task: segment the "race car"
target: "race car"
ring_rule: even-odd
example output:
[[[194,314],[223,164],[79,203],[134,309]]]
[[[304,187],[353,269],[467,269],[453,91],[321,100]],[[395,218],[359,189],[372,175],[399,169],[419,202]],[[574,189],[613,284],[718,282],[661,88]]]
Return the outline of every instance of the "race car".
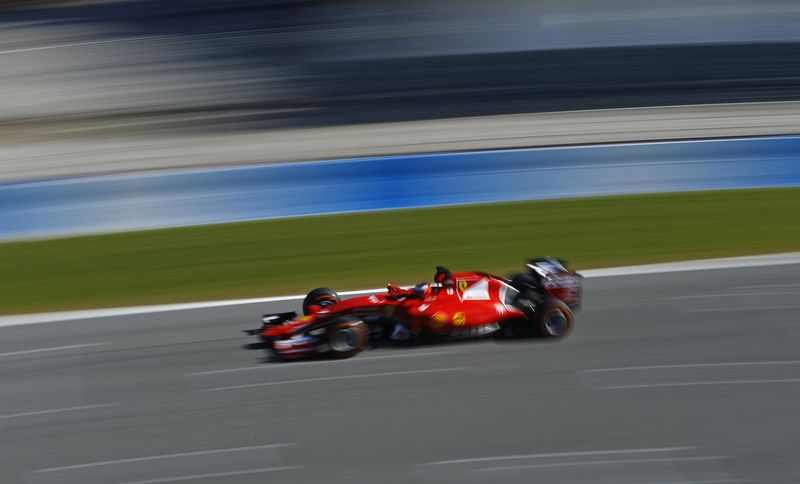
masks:
[[[573,329],[574,313],[580,306],[582,295],[582,275],[567,269],[562,261],[549,257],[527,260],[527,271],[506,278],[485,272],[453,272],[442,266],[437,266],[433,283],[422,282],[411,288],[401,288],[389,282],[386,292],[342,300],[336,292],[327,288],[317,288],[308,293],[303,302],[303,317],[291,312],[262,315],[262,327],[244,332],[258,337],[280,359],[292,359],[324,354],[337,358],[349,358],[359,353],[378,340],[413,342],[422,338],[435,339],[475,338],[490,335],[509,337],[539,337],[557,339],[566,337]]]

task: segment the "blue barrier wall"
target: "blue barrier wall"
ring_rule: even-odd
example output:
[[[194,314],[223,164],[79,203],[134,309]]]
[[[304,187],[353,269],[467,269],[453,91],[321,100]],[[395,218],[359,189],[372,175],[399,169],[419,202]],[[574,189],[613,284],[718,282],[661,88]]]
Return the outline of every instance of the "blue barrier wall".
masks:
[[[471,203],[633,193],[800,185],[800,137],[767,138],[586,146],[402,156],[184,171],[173,171],[1,184],[0,189],[0,238],[6,239],[139,229],[333,213]]]

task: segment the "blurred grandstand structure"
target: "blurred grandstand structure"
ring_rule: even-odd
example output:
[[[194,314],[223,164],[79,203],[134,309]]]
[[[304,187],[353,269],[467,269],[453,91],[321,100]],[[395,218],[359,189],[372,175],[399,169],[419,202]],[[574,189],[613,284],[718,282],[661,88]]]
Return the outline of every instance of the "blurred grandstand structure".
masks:
[[[269,162],[409,152],[503,147],[502,134],[487,144],[478,139],[483,132],[501,133],[508,128],[508,115],[579,110],[795,100],[800,97],[800,4],[775,0],[627,1],[404,1],[209,1],[5,1],[0,9],[0,109],[1,179],[13,179],[192,165]],[[787,133],[796,125],[791,108],[749,108],[731,123],[701,107],[667,115],[672,126],[659,125],[660,114],[635,112],[627,122],[635,124],[647,117],[646,139]],[[574,117],[555,114],[521,124],[517,118],[509,147],[622,140],[617,136],[599,136],[579,126],[606,125],[605,131],[632,132],[617,123],[620,114],[593,114]],[[553,115],[563,129],[554,137],[536,137],[537,132],[552,125]],[[674,124],[696,126],[708,122],[710,131],[674,132]],[[435,119],[484,120],[433,126]],[[197,150],[186,152],[185,145],[201,146],[206,138],[214,141]],[[362,140],[365,129],[383,141]],[[412,139],[419,134],[432,132],[434,139]]]

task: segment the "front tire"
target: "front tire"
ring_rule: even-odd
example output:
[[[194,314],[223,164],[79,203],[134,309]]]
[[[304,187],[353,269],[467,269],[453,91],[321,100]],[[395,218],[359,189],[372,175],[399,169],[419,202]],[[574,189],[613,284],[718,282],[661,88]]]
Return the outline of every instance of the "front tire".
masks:
[[[369,337],[369,329],[366,323],[356,318],[347,317],[332,322],[328,327],[327,333],[331,356],[341,359],[352,357],[364,350],[367,346]]]
[[[302,307],[304,316],[310,313],[309,308],[314,305],[323,307],[332,305],[341,302],[341,299],[337,293],[331,289],[322,287],[324,288],[317,288],[308,293],[303,302]]]

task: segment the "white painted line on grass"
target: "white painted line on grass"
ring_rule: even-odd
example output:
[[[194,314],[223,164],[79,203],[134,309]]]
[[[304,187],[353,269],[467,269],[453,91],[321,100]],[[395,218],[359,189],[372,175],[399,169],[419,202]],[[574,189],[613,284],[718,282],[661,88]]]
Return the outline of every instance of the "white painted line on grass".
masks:
[[[605,465],[644,463],[671,462],[682,462],[701,461],[730,459],[732,456],[701,456],[699,457],[656,458],[640,459],[604,460],[600,461],[584,461],[557,463],[551,463],[495,467],[483,468],[474,470],[473,472],[489,472],[541,468],[566,467],[572,466]]]
[[[62,351],[81,348],[105,345],[110,343],[88,343],[86,344],[82,344],[54,347],[26,350],[2,353],[0,353],[0,357],[16,356],[19,355],[36,353],[58,351]]]
[[[69,407],[22,413],[0,415],[0,419],[7,419],[50,414],[72,412],[117,406],[121,403],[111,403],[109,404],[103,404]]]
[[[326,377],[310,378],[258,383],[208,388],[203,390],[208,392],[240,389],[279,385],[301,383],[338,380],[357,379],[403,375],[431,373],[448,372],[463,370],[466,367],[455,367],[451,368],[416,370],[362,374],[334,376]]]
[[[681,387],[700,386],[733,385],[768,384],[793,383],[800,383],[800,378],[796,379],[772,379],[750,380],[725,380],[707,381],[685,382],[664,383],[625,385],[601,387],[600,390],[642,389],[647,388]]]
[[[229,300],[144,306],[41,313],[5,316],[0,316],[0,327],[101,318],[118,317],[156,313],[266,303],[302,300],[306,295],[289,295],[284,296]],[[654,274],[676,272],[759,267],[800,264],[800,252],[754,256],[714,259],[669,263],[644,265],[580,271],[586,278],[611,277]],[[386,288],[376,288],[339,292],[344,296],[359,295],[383,292]]]
[[[453,353],[449,351],[442,351],[438,352],[429,352],[407,353],[392,355],[365,357],[357,357],[340,360],[308,361],[300,362],[293,362],[289,365],[277,364],[262,364],[258,366],[245,367],[215,370],[191,373],[187,376],[197,376],[229,373],[234,372],[282,368],[300,368],[310,365],[317,365],[324,364],[328,366],[351,362],[359,362],[388,359],[419,357],[438,356]]]
[[[446,465],[470,463],[513,460],[550,458],[565,457],[574,457],[598,455],[621,455],[645,453],[660,453],[684,451],[695,449],[697,447],[665,447],[661,448],[651,448],[629,449],[586,451],[545,453],[531,454],[511,455],[488,457],[469,458],[431,462],[420,465],[429,466]]]
[[[145,480],[131,481],[127,481],[120,484],[153,484],[191,480],[216,478],[263,473],[292,470],[302,468],[299,466],[284,466],[282,467],[275,467],[254,469],[235,471],[213,473],[201,474],[173,477],[161,478]]]
[[[184,457],[212,455],[245,451],[285,447],[297,445],[293,443],[280,443],[276,444],[271,444],[252,446],[219,449],[169,454],[163,454],[151,456],[122,459],[96,462],[58,467],[36,470],[31,472],[38,473],[46,473],[78,469],[97,467],[111,465],[150,461]]]
[[[629,371],[651,370],[681,368],[719,367],[736,366],[755,366],[778,365],[793,365],[800,364],[800,360],[787,360],[783,361],[768,361],[746,362],[733,362],[711,363],[681,364],[656,365],[644,366],[621,367],[609,368],[603,368],[584,370],[582,371],[586,373],[605,372]]]

